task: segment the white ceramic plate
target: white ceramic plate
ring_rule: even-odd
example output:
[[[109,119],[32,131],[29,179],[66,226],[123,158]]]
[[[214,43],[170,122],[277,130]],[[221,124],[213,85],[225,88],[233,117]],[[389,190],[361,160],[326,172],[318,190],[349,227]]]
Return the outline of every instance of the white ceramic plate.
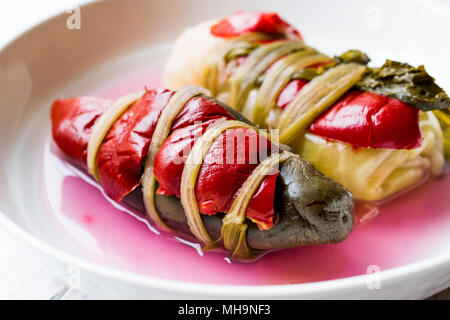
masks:
[[[52,101],[57,98],[92,94],[116,96],[146,85],[155,86],[159,84],[158,76],[171,43],[184,27],[215,16],[223,16],[240,9],[277,11],[300,29],[308,43],[330,54],[342,52],[349,48],[360,48],[370,53],[378,65],[387,57],[416,64],[424,64],[444,88],[450,91],[450,65],[448,61],[450,26],[450,6],[443,1],[331,1],[248,1],[168,0],[160,1],[131,0],[95,2],[81,7],[81,30],[67,28],[68,14],[62,14],[35,27],[5,47],[0,54],[0,223],[17,236],[59,264],[62,273],[69,265],[81,271],[81,288],[92,296],[115,298],[295,298],[424,298],[450,286],[450,217],[450,208],[438,214],[440,222],[427,227],[427,238],[411,242],[411,248],[400,247],[398,252],[406,252],[401,262],[384,264],[376,274],[365,274],[367,270],[377,270],[379,254],[370,255],[379,239],[372,240],[376,244],[354,248],[370,258],[359,273],[337,272],[328,277],[316,276],[294,281],[303,283],[276,285],[228,285],[223,281],[183,281],[172,276],[164,276],[164,270],[149,270],[163,267],[158,258],[145,261],[145,268],[129,267],[127,247],[117,248],[112,240],[103,241],[73,218],[62,214],[59,190],[64,169],[58,162],[49,143],[50,128],[49,111]],[[396,246],[396,230],[402,230],[402,220],[384,218],[392,226],[386,234]],[[121,233],[120,225],[108,225],[117,218],[112,214],[102,233]],[[350,259],[347,255],[346,267],[357,262]],[[355,234],[364,234],[364,227],[360,227]],[[175,256],[167,262],[179,263]],[[339,259],[336,255],[330,254],[328,259]],[[334,252],[331,245],[324,252]],[[300,260],[298,269],[304,268]],[[442,190],[442,198],[448,191]],[[316,249],[307,248],[306,253]],[[285,278],[283,283],[292,282]],[[415,254],[419,249],[423,254]]]

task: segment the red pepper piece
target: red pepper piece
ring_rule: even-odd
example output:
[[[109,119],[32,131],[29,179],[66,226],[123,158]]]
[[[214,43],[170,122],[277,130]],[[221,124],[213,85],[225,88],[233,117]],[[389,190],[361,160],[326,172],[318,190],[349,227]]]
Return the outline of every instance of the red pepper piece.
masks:
[[[309,83],[309,80],[301,79],[291,80],[285,87],[281,92],[278,98],[277,102],[277,106],[283,109],[285,109],[289,103],[293,101],[294,99],[303,88],[305,85]],[[306,68],[317,68],[331,63],[331,61],[320,62],[309,66]]]
[[[150,90],[127,111],[113,126],[100,148],[97,162],[103,188],[112,199],[119,201],[140,184],[142,168],[156,124],[162,110],[174,93],[166,90]],[[241,133],[237,129],[235,146],[244,146],[248,153],[244,154],[238,150],[231,155],[238,154],[241,161],[217,166],[213,162],[226,154],[223,137],[218,139],[210,149],[201,168],[196,186],[196,194],[199,207],[204,214],[214,214],[221,212],[227,212],[237,192],[258,162],[250,162],[258,153],[265,154],[263,148],[267,145],[273,148],[270,142],[251,131],[247,134]],[[183,154],[187,157],[196,137],[206,130],[207,126],[220,118],[234,119],[220,104],[202,97],[198,97],[190,100],[174,121],[172,128],[173,133],[158,153],[154,171],[160,186],[160,193],[179,195],[181,176],[184,165],[179,156]],[[91,98],[74,98],[76,99],[59,100],[54,103],[52,110],[53,138],[62,151],[83,168],[86,168],[86,158],[87,146],[93,125],[99,117],[114,102],[110,100]],[[265,178],[249,203],[247,217],[253,220],[263,231],[273,226],[273,207],[277,173]]]
[[[253,32],[259,32],[274,35],[284,35],[288,37],[296,37],[302,39],[301,34],[289,24],[279,17],[279,15],[275,13],[269,13],[247,12],[239,11],[236,13],[223,19],[213,26],[211,28],[211,34],[218,37],[230,38]]]
[[[260,230],[269,230],[274,224],[274,216],[273,203],[275,195],[276,180],[279,174],[279,171],[276,171],[276,173],[268,176],[264,179],[259,187],[253,196],[247,208],[246,216],[250,219],[257,224]]]
[[[218,137],[211,146],[200,169],[195,188],[195,192],[200,212],[204,214],[213,215],[219,212],[228,212],[235,197],[245,181],[258,164],[276,148],[270,141],[253,130],[239,128],[230,130]],[[180,196],[180,183],[185,161],[194,143],[214,120],[194,125],[175,130],[162,146],[156,157],[154,169],[155,175],[160,185],[159,194]],[[276,175],[266,177],[249,203],[247,214],[263,231],[273,227],[273,205],[276,183]]]
[[[230,130],[218,137],[212,145],[204,160],[206,164],[200,168],[195,191],[202,212],[206,214],[215,214],[215,212],[228,212],[234,199],[244,183],[259,163],[271,154],[277,147],[271,143],[268,139],[251,129],[238,128]],[[262,230],[272,227],[273,203],[276,181],[268,176],[263,181],[253,196],[248,208],[247,216],[252,218]]]
[[[418,109],[396,99],[370,92],[352,91],[347,94],[337,103],[311,125],[310,131],[315,134],[331,140],[335,140],[351,144],[356,147],[371,148],[410,149],[420,147],[422,140],[422,136],[419,125],[418,118]]]
[[[114,124],[107,135],[98,152],[97,161],[97,167],[101,183],[107,195],[112,199],[119,202],[125,196],[139,186],[142,173],[143,161],[147,155],[152,136],[163,108],[165,107],[172,96],[174,92],[160,89],[148,91],[119,118]]]
[[[106,109],[113,104],[113,100],[86,97],[57,100],[53,103],[51,111],[52,131],[53,139],[61,150],[77,165],[82,168],[87,168],[86,162],[87,156],[87,146],[92,129],[96,121]]]
[[[310,83],[309,82],[308,80],[298,79],[300,80],[294,80],[290,81],[282,91],[279,96],[277,100],[277,106],[283,109],[285,109],[294,99],[306,84]]]

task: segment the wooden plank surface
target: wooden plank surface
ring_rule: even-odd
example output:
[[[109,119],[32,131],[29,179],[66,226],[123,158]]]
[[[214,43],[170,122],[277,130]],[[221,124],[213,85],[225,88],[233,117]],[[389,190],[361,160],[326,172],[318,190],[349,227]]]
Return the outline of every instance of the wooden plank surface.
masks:
[[[450,300],[450,288],[448,289],[443,291],[427,299],[430,300]]]
[[[52,269],[54,262],[49,259],[45,259],[42,255],[25,245],[16,239],[5,230],[0,227],[0,299],[37,299],[41,300],[56,299],[62,299],[66,297],[79,298],[84,298],[84,294],[73,295],[73,292],[65,292],[67,287],[64,279],[60,279]],[[58,293],[65,293],[62,295],[58,295]]]

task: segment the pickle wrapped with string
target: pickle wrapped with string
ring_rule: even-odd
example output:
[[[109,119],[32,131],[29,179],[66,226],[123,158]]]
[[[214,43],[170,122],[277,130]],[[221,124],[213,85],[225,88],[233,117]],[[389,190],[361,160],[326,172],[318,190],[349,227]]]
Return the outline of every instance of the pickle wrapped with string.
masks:
[[[224,18],[208,21],[188,29],[177,39],[167,62],[164,73],[164,84],[173,90],[187,84],[203,85],[212,90],[213,97],[239,111],[259,128],[279,129],[280,142],[289,145],[293,152],[308,160],[321,171],[349,189],[358,200],[379,202],[390,199],[424,183],[429,178],[435,178],[442,175],[445,161],[444,154],[449,157],[449,118],[450,98],[423,66],[416,67],[405,63],[389,60],[379,67],[369,66],[370,57],[362,51],[353,49],[338,55],[328,55],[308,45],[298,30],[275,13],[240,12]],[[205,81],[204,69],[215,75]]]
[[[209,97],[206,89],[189,84],[176,92],[163,89],[149,89],[114,100],[86,97],[58,100],[53,103],[51,114],[53,139],[70,163],[91,176],[102,188],[106,196],[146,217],[157,229],[200,243],[203,249],[223,248],[236,261],[251,261],[270,251],[302,246],[342,242],[353,229],[354,202],[352,194],[344,187],[317,171],[309,162],[290,152],[275,140],[276,135],[258,128],[236,111]]]

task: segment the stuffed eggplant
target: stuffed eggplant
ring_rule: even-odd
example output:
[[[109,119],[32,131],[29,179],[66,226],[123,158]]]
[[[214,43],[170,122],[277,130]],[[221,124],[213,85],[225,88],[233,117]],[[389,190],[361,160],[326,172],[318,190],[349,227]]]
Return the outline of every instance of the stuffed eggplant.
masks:
[[[449,155],[450,99],[423,67],[416,68],[407,64],[388,60],[381,68],[368,68],[368,55],[356,50],[351,50],[339,56],[330,57],[306,45],[298,31],[274,13],[239,12],[229,17],[206,22],[184,31],[175,44],[166,66],[164,77],[165,86],[173,90],[187,83],[201,85],[209,89],[216,98],[241,112],[260,128],[276,128],[280,130],[280,142],[288,145],[300,156],[310,161],[320,171],[348,188],[358,200],[380,201],[418,185],[429,177],[437,177],[444,171],[444,152]]]
[[[287,148],[272,141],[267,133],[259,130],[236,111],[206,96],[205,88],[186,86],[176,92],[162,89],[148,90],[113,100],[84,97],[54,101],[51,111],[53,140],[71,163],[92,176],[111,199],[129,206],[148,217],[160,229],[194,238],[203,244],[205,249],[223,247],[236,260],[248,261],[268,251],[300,246],[341,242],[352,231],[354,203],[352,194],[344,187],[317,171],[309,162],[290,152]]]

